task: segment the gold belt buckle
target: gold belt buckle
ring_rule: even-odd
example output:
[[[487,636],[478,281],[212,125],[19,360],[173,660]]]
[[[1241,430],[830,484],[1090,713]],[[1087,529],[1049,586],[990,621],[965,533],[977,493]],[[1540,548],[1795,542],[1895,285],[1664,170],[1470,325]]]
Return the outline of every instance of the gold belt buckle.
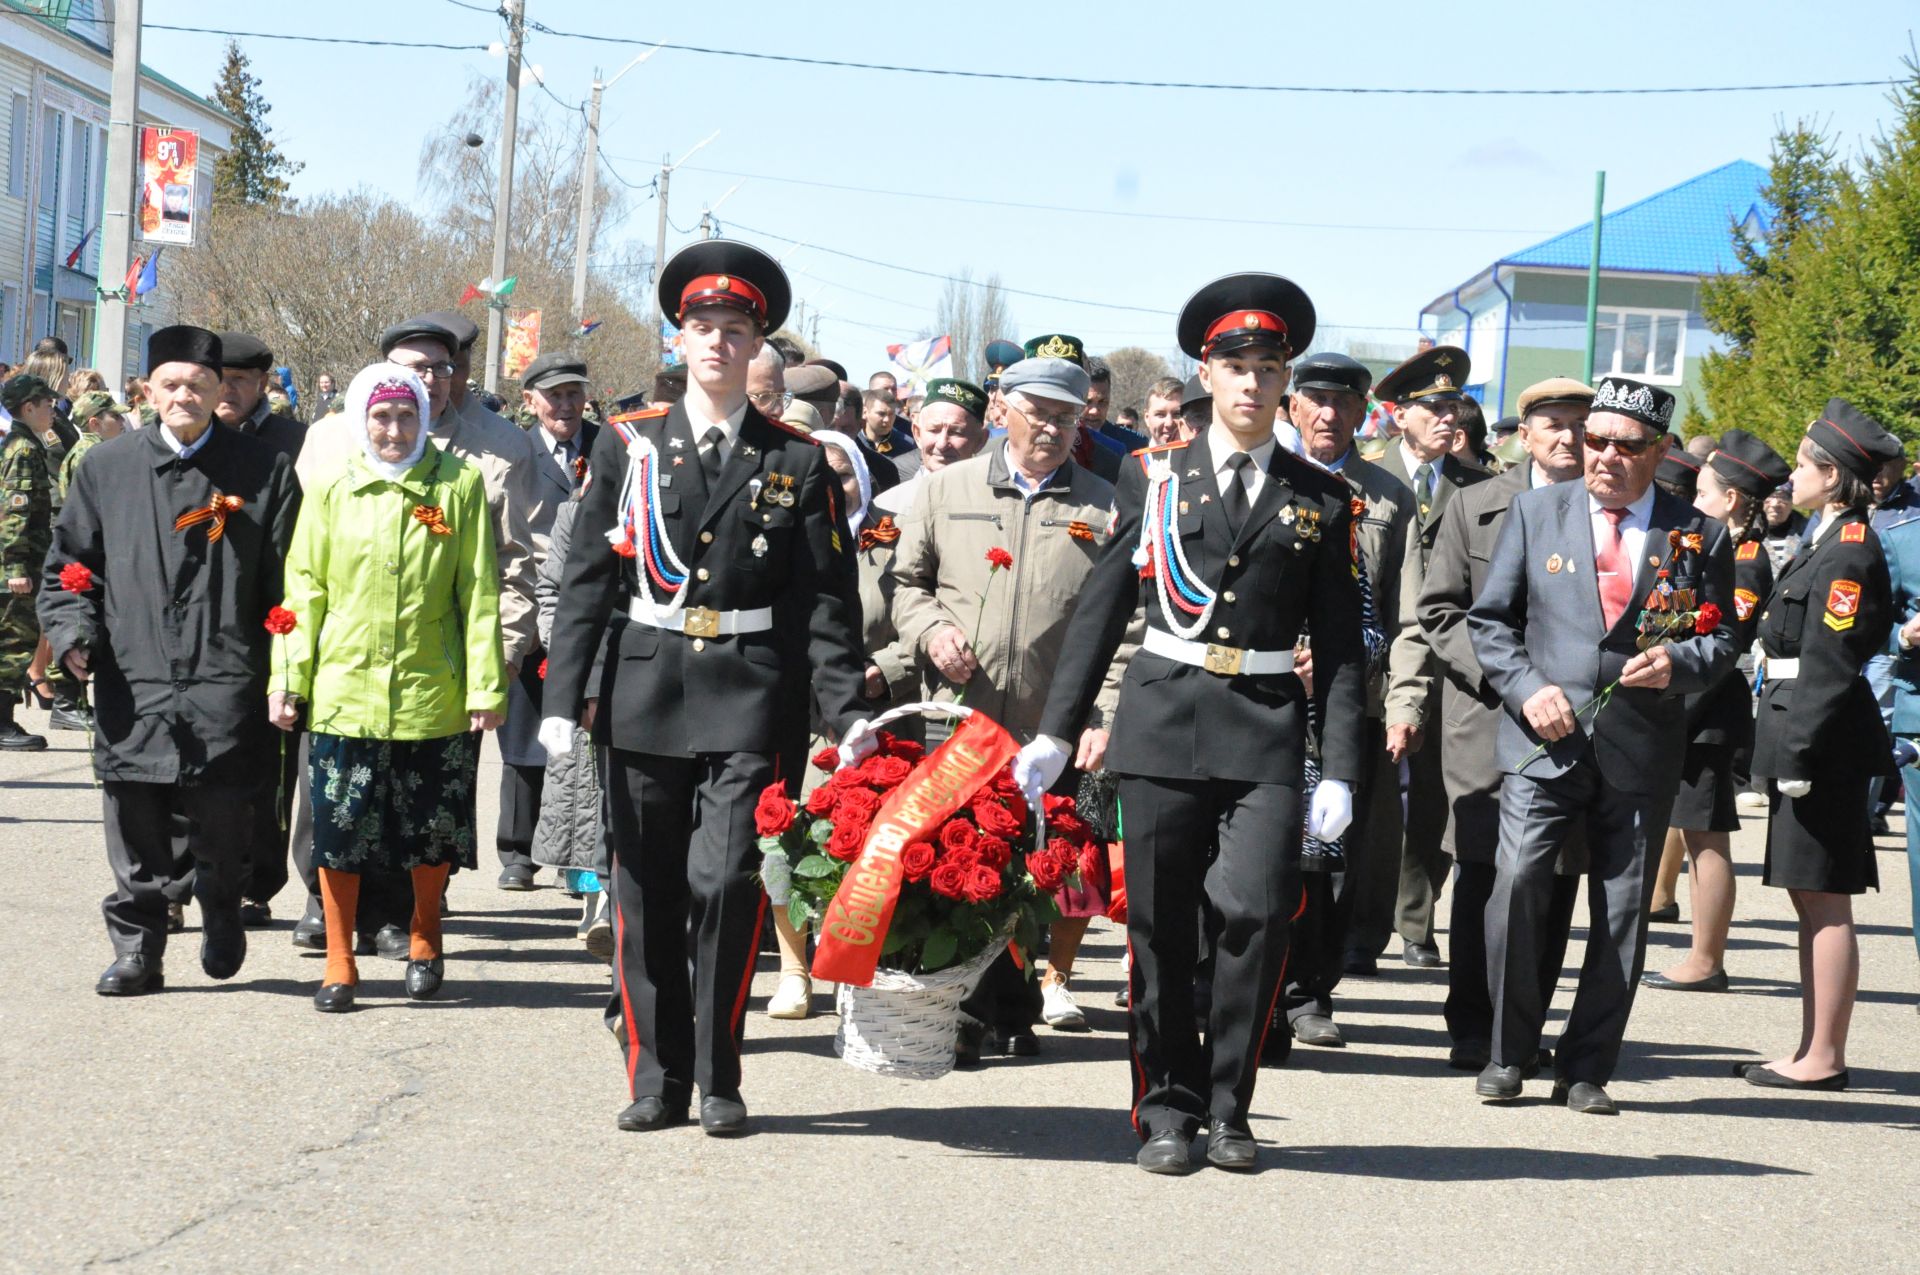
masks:
[[[699,638],[714,638],[719,636],[720,613],[713,609],[698,607],[689,607],[684,614],[683,631],[685,636]]]
[[[1210,643],[1206,650],[1204,667],[1210,672],[1220,676],[1235,676],[1240,673],[1244,654],[1244,649]]]

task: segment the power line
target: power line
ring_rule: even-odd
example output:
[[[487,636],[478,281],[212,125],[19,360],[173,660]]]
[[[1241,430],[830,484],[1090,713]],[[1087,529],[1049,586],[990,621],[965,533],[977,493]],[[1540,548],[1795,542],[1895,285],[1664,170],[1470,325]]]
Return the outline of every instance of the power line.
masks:
[[[185,33],[210,34],[225,37],[378,47],[488,52],[488,45],[462,44],[426,41],[407,41],[339,36],[325,36],[275,32],[242,31],[195,26],[146,22],[143,29]],[[110,21],[96,20],[96,24],[111,25]]]

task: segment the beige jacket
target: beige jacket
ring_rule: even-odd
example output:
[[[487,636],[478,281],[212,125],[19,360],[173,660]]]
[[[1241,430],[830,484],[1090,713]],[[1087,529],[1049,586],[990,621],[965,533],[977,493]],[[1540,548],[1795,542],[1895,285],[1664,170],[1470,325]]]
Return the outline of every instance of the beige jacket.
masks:
[[[1419,558],[1417,551],[1418,526],[1411,489],[1384,468],[1362,458],[1355,449],[1339,471],[1366,507],[1357,524],[1358,546],[1373,590],[1376,620],[1384,629],[1389,645],[1386,663],[1368,682],[1368,716],[1385,718],[1389,724],[1417,723],[1432,680],[1426,668],[1423,649],[1396,640],[1411,619],[1411,609],[1418,595]]]
[[[856,556],[862,620],[862,648],[868,661],[880,670],[887,686],[886,705],[913,702],[920,696],[919,672],[913,646],[900,640],[894,626],[892,612],[895,584],[892,568],[901,531],[895,516],[875,509],[859,536]]]
[[[899,519],[902,532],[891,569],[895,588],[892,612],[899,638],[917,653],[921,674],[933,700],[953,701],[964,688],[966,706],[981,709],[1021,740],[1029,738],[1037,728],[1079,591],[1106,543],[1113,507],[1113,488],[1106,481],[1068,461],[1041,490],[1029,499],[1013,481],[1002,442],[982,454],[922,478],[917,496]],[[966,634],[981,667],[963,687],[945,680],[926,655],[932,633],[950,623]],[[1135,646],[1125,642],[1112,663],[1088,726],[1106,729],[1118,699],[1119,681]],[[1010,570],[991,571],[986,553],[1004,548],[1014,559]]]

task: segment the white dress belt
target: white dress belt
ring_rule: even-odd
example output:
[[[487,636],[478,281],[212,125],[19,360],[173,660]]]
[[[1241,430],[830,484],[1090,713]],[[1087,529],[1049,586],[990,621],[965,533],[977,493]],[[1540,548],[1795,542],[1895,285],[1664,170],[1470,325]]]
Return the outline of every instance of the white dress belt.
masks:
[[[1259,651],[1182,639],[1164,630],[1148,626],[1142,649],[1172,661],[1204,669],[1222,676],[1258,676],[1291,673],[1294,666],[1293,650]]]
[[[735,611],[718,611],[706,608],[688,607],[670,613],[664,612],[644,599],[636,597],[630,600],[629,617],[633,622],[656,629],[684,634],[689,637],[706,638],[755,633],[771,630],[773,626],[773,608],[765,607]]]
[[[1782,681],[1797,678],[1799,671],[1800,659],[1763,656],[1762,663],[1765,679],[1771,681]]]

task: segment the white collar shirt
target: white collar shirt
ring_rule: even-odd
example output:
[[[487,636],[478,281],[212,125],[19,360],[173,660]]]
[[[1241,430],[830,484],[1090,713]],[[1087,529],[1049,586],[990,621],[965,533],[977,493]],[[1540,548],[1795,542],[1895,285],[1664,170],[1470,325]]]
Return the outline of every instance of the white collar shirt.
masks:
[[[182,460],[189,459],[203,447],[212,436],[217,423],[209,420],[208,426],[192,444],[183,444],[170,427],[163,424],[159,427],[161,436],[169,448]]]
[[[1445,455],[1429,462],[1422,462],[1406,443],[1404,437],[1395,441],[1400,450],[1402,463],[1409,477],[1409,484],[1417,484],[1418,469],[1423,463],[1432,466],[1425,490],[1416,490],[1415,494],[1422,504],[1431,504],[1445,459]]]
[[[1236,475],[1228,460],[1241,449],[1230,431],[1216,423],[1209,427],[1209,447],[1216,461],[1215,479],[1218,492],[1224,496]],[[1267,479],[1267,471],[1278,445],[1276,437],[1271,436],[1248,452],[1253,463],[1240,469],[1239,478],[1245,487],[1249,508],[1258,497]]]
[[[1637,576],[1637,565],[1645,548],[1655,490],[1651,483],[1643,495],[1628,506],[1618,525],[1625,561]],[[1588,501],[1596,555],[1604,549],[1612,534],[1612,524],[1599,502],[1589,492]]]
[[[730,456],[746,414],[747,403],[743,400],[740,406],[722,420],[709,421],[689,407],[688,413],[689,423],[695,438],[696,449],[703,460],[708,453],[707,435],[716,427],[722,431],[722,435],[714,444],[712,449],[722,465]]]

